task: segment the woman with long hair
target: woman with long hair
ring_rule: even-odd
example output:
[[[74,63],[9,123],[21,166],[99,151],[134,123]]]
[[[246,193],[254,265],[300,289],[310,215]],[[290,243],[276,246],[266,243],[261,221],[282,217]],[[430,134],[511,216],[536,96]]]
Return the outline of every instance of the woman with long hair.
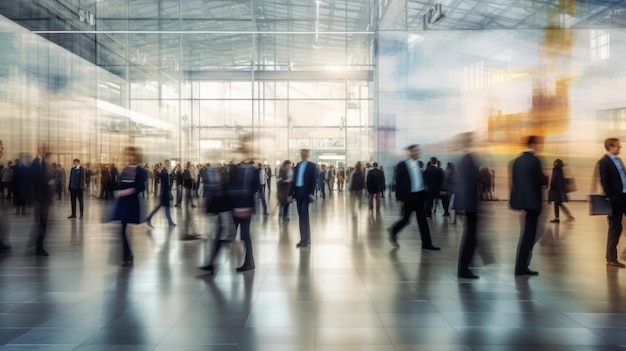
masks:
[[[362,164],[359,160],[355,166],[351,174],[350,181],[350,189],[349,187],[351,197],[352,205],[354,204],[355,200],[358,201],[359,207],[361,207],[362,203],[363,194],[363,190],[365,186],[365,179]]]

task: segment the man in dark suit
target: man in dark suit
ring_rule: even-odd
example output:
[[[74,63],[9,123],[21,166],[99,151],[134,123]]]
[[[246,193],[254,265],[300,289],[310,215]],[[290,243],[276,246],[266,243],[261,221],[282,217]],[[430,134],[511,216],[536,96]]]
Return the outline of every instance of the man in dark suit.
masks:
[[[369,196],[369,210],[373,212],[374,206],[374,200],[376,203],[376,211],[378,212],[380,209],[380,198],[382,193],[384,193],[385,180],[383,171],[378,168],[378,163],[374,161],[373,167],[368,173],[366,180],[366,186]]]
[[[314,201],[314,196],[318,178],[317,167],[315,163],[308,161],[309,153],[309,149],[301,149],[301,155],[302,161],[296,167],[294,173],[294,181],[291,183],[288,200],[291,203],[295,197],[297,204],[297,208],[299,216],[300,241],[295,247],[308,247],[310,244],[310,229],[308,208],[310,203]]]
[[[71,209],[72,213],[68,218],[72,219],[76,217],[76,201],[78,198],[80,210],[80,218],[82,219],[84,214],[83,193],[86,187],[86,170],[80,164],[80,159],[74,159],[74,167],[72,167],[70,171],[69,187],[71,198]]]
[[[445,175],[443,170],[438,166],[438,161],[436,157],[431,157],[426,169],[423,174],[427,193],[428,197],[426,201],[426,206],[425,210],[426,214],[426,217],[432,217],[433,207],[436,199],[440,197]]]
[[[618,261],[617,252],[617,247],[622,230],[622,218],[626,212],[626,172],[622,160],[618,157],[621,148],[621,144],[619,140],[615,138],[610,138],[605,140],[606,155],[598,161],[598,167],[600,179],[604,194],[607,200],[611,202],[612,208],[612,213],[609,217],[609,227],[607,239],[606,258],[608,265],[620,268],[625,268],[624,264]]]
[[[37,209],[35,214],[38,225],[36,229],[37,236],[36,241],[36,255],[41,256],[50,256],[44,249],[43,246],[46,233],[50,206],[52,201],[52,190],[49,184],[50,179],[54,177],[50,170],[48,159],[50,154],[47,144],[44,143],[39,149],[39,156],[33,160],[30,169],[31,182],[33,196],[36,201]]]
[[[541,152],[543,145],[543,138],[538,136],[529,136],[527,142],[528,149],[517,158],[513,162],[511,170],[512,174],[510,205],[512,209],[523,210],[526,212],[524,227],[518,243],[515,268],[515,275],[538,275],[538,272],[530,270],[529,266],[532,254],[532,250],[536,240],[536,236],[538,221],[542,208],[542,187],[547,186],[548,182],[548,178],[543,172],[541,162],[536,153]]]
[[[402,210],[402,219],[395,223],[390,230],[389,240],[394,247],[399,247],[397,240],[398,232],[408,224],[411,214],[415,211],[422,242],[422,249],[431,250],[441,250],[437,247],[433,246],[427,221],[424,210],[427,197],[423,174],[418,162],[419,154],[419,149],[418,145],[412,145],[407,148],[410,157],[396,166],[395,178],[396,188],[396,198],[400,205]]]
[[[460,246],[458,262],[458,277],[469,279],[476,279],[480,278],[469,269],[477,243],[478,202],[479,186],[479,171],[478,158],[476,154],[472,152],[467,152],[460,160],[457,167],[459,176],[456,185],[447,191],[454,191],[455,195],[453,206],[454,211],[463,211],[465,215],[464,227],[463,234]],[[464,149],[470,149],[472,138],[472,133],[466,133],[461,135],[461,142]]]

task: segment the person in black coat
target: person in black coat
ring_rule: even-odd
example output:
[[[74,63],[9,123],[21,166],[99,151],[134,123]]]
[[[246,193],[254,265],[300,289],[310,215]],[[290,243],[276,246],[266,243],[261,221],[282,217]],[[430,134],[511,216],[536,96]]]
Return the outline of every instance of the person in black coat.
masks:
[[[380,199],[381,195],[384,191],[385,185],[385,180],[383,171],[378,168],[378,162],[373,162],[373,168],[368,172],[366,182],[366,186],[369,196],[369,210],[374,210],[374,200],[376,203],[376,211],[378,212],[380,209]]]
[[[457,274],[459,278],[476,279],[480,278],[472,272],[469,267],[472,261],[477,243],[478,206],[480,173],[478,157],[476,153],[468,152],[458,161],[458,182],[448,190],[455,192],[455,199],[453,205],[453,209],[458,212],[461,211],[465,213],[464,229],[459,251],[458,266]],[[461,135],[461,142],[466,151],[471,146],[473,133],[466,133]]]
[[[569,210],[565,207],[564,203],[569,201],[566,190],[567,185],[563,170],[564,164],[562,160],[556,159],[553,164],[554,166],[550,181],[550,187],[548,193],[548,202],[554,202],[554,208],[555,218],[550,222],[556,223],[560,223],[560,208],[568,216],[568,220],[574,220],[574,218]]]
[[[151,228],[153,228],[151,221],[152,217],[156,214],[158,210],[162,207],[164,208],[167,220],[170,227],[172,227],[176,225],[171,217],[170,209],[170,205],[172,200],[171,185],[170,178],[169,169],[171,165],[170,160],[165,160],[163,166],[158,174],[157,178],[157,182],[161,184],[159,196],[159,203],[155,208],[148,216],[145,221],[147,225]]]
[[[423,176],[426,187],[426,191],[428,196],[425,207],[426,217],[432,217],[433,207],[436,199],[441,197],[442,188],[444,181],[444,172],[438,165],[438,161],[436,157],[431,157],[426,169],[423,173]]]
[[[399,247],[397,240],[397,236],[400,230],[408,224],[411,214],[415,212],[421,237],[423,250],[441,250],[433,245],[425,212],[425,204],[427,197],[424,181],[423,173],[418,160],[419,156],[419,149],[418,145],[412,145],[407,148],[410,157],[396,166],[395,176],[396,192],[396,198],[402,210],[402,219],[395,223],[389,230],[389,240],[394,247]]]
[[[39,149],[39,156],[32,161],[30,168],[30,181],[29,183],[32,187],[32,193],[33,197],[36,202],[36,211],[35,215],[38,223],[36,245],[36,255],[41,256],[49,256],[43,247],[46,233],[50,207],[52,203],[52,189],[49,184],[50,180],[54,178],[54,174],[51,170],[49,159],[51,155],[48,148],[47,144],[44,143]]]
[[[626,172],[625,167],[622,161],[618,156],[620,154],[621,146],[619,139],[613,138],[609,138],[605,140],[604,145],[607,152],[604,157],[598,161],[597,166],[599,171],[600,179],[605,198],[611,202],[612,209],[612,213],[609,217],[609,227],[607,239],[606,258],[608,265],[620,268],[625,268],[624,264],[618,261],[617,248],[622,230],[622,219],[626,211]]]
[[[314,196],[318,178],[317,167],[313,162],[308,161],[309,153],[309,149],[302,149],[300,153],[302,160],[295,168],[293,180],[290,186],[288,201],[292,202],[295,197],[299,218],[300,241],[296,246],[297,248],[310,246],[310,228],[308,207],[310,203],[314,202]]]
[[[541,160],[535,155],[543,149],[543,138],[538,136],[529,136],[527,142],[528,150],[522,153],[518,158],[513,161],[511,169],[512,178],[511,185],[510,205],[512,209],[523,210],[526,212],[524,227],[518,244],[517,251],[515,269],[515,275],[538,275],[538,272],[529,269],[530,262],[532,255],[532,250],[536,240],[537,229],[539,216],[542,210],[542,188],[548,185],[548,177],[543,173]]]
[[[139,194],[145,191],[145,186],[148,175],[144,168],[139,165],[141,158],[140,150],[135,147],[126,147],[126,153],[129,164],[124,168],[118,178],[117,188],[119,197],[115,207],[112,220],[120,220],[122,225],[121,234],[123,245],[123,259],[122,266],[127,267],[133,265],[134,257],[127,237],[126,230],[128,224],[139,224],[143,221],[142,212],[143,208],[139,198]]]
[[[349,189],[350,193],[350,201],[351,209],[354,210],[354,205],[355,201],[358,202],[359,208],[360,208],[362,204],[363,194],[363,190],[365,187],[365,178],[362,164],[359,160],[355,165],[354,169],[350,177],[350,185]]]

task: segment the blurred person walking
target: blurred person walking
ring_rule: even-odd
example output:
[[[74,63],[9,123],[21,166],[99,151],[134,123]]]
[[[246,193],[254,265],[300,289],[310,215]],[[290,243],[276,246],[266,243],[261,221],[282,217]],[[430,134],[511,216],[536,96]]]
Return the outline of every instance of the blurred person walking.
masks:
[[[550,222],[556,223],[560,223],[560,209],[568,216],[568,220],[572,221],[574,218],[571,213],[563,203],[570,201],[567,195],[567,181],[564,176],[564,162],[560,159],[556,159],[553,164],[553,168],[550,183],[550,187],[548,193],[548,202],[554,202],[554,210],[555,218]]]
[[[80,164],[80,159],[74,159],[74,166],[70,171],[70,178],[68,187],[70,192],[71,200],[71,215],[67,218],[71,219],[76,218],[76,202],[78,199],[80,212],[80,217],[82,220],[84,212],[83,194],[86,188],[86,170]]]
[[[385,184],[385,180],[383,171],[378,168],[378,163],[374,161],[373,167],[368,173],[366,181],[366,186],[368,191],[369,197],[368,202],[370,211],[373,211],[375,201],[376,212],[380,212],[380,199],[381,195],[384,191]]]
[[[163,166],[160,170],[157,176],[157,180],[153,183],[155,184],[160,183],[160,192],[158,201],[159,201],[158,205],[154,209],[148,216],[145,221],[148,227],[153,228],[153,226],[150,221],[160,208],[163,207],[168,221],[168,225],[172,227],[176,225],[173,221],[171,217],[170,207],[172,199],[170,176],[169,169],[171,165],[170,160],[165,160]],[[156,185],[154,189],[157,189]]]
[[[340,166],[337,173],[338,192],[342,192],[343,190],[346,177],[346,172],[344,167],[342,166]]]
[[[191,172],[191,162],[188,161],[182,175],[183,183],[183,192],[184,218],[184,222],[183,229],[181,233],[180,240],[187,241],[200,239],[200,235],[196,234],[193,222],[192,209],[196,207],[193,201],[193,196],[192,192],[193,186],[193,178]]]
[[[448,162],[446,168],[444,172],[444,181],[442,187],[443,194],[441,199],[442,205],[444,212],[443,216],[446,217],[450,216],[449,207],[450,209],[450,204],[454,195],[454,189],[456,188],[457,176],[456,167],[452,162]],[[478,192],[478,188],[476,191]]]
[[[535,155],[543,150],[543,138],[538,136],[530,136],[527,140],[527,145],[528,149],[517,158],[513,162],[511,170],[512,178],[511,184],[510,205],[512,209],[525,211],[525,219],[520,237],[518,242],[515,266],[515,275],[539,275],[537,271],[530,270],[529,266],[532,258],[532,251],[536,241],[538,221],[542,208],[543,203],[542,198],[542,188],[548,185],[548,177],[543,173],[540,159]]]
[[[397,240],[397,234],[408,224],[411,214],[415,213],[419,229],[422,242],[422,250],[441,250],[433,245],[427,220],[426,221],[425,204],[428,196],[426,191],[423,172],[418,161],[420,153],[418,145],[410,145],[407,149],[410,158],[396,165],[395,177],[396,191],[396,200],[398,201],[402,211],[402,218],[389,229],[389,240],[394,247],[399,247]]]
[[[121,223],[121,236],[123,247],[123,256],[122,267],[128,267],[133,265],[134,258],[127,234],[127,224],[140,224],[144,217],[142,217],[142,208],[139,197],[139,194],[145,191],[145,186],[148,176],[144,168],[139,165],[141,161],[141,154],[139,148],[130,146],[126,148],[125,153],[128,160],[128,165],[122,170],[116,187],[119,195],[113,214],[112,220],[119,220]]]
[[[290,187],[293,180],[293,173],[292,164],[289,160],[285,160],[282,164],[277,175],[277,198],[279,206],[279,219],[285,221],[289,221],[288,212],[290,203],[288,199],[289,195]]]
[[[477,236],[480,172],[478,155],[474,152],[469,151],[472,144],[473,133],[466,133],[461,135],[461,144],[466,153],[460,160],[458,164],[458,181],[454,186],[448,185],[448,191],[454,191],[455,197],[453,208],[455,212],[462,211],[465,216],[464,227],[459,251],[457,275],[461,278],[472,279],[480,278],[470,270],[470,265],[472,261],[477,244]],[[448,168],[452,168],[449,163]]]
[[[49,159],[51,155],[47,143],[43,143],[39,148],[38,155],[32,162],[30,168],[31,182],[33,198],[36,202],[36,207],[35,216],[37,225],[35,230],[36,234],[36,249],[35,254],[39,256],[49,256],[48,252],[44,249],[44,243],[47,230],[48,220],[50,208],[52,201],[52,190],[50,186],[50,180],[55,177],[50,166]]]
[[[5,207],[4,203],[0,202],[0,250],[6,250],[11,248],[8,242],[9,224],[9,217]],[[3,186],[7,188],[9,194],[10,194],[10,190],[5,180],[4,176],[8,168],[12,173],[12,163],[13,162],[9,161],[6,168],[2,170],[2,178]],[[4,146],[2,140],[0,140],[0,159],[2,159],[4,155]],[[0,194],[1,195],[5,194]]]
[[[354,211],[354,204],[358,202],[359,209],[362,205],[363,197],[363,190],[365,187],[365,178],[362,164],[359,160],[355,165],[354,169],[350,177],[350,188],[349,186],[350,194],[350,202],[351,210]]]
[[[427,196],[425,212],[427,217],[432,217],[434,211],[436,213],[436,199],[440,198],[445,175],[443,170],[438,165],[438,161],[436,157],[431,157],[426,169],[424,170],[423,175]]]
[[[325,193],[326,181],[326,176],[327,174],[326,165],[321,165],[321,171],[319,172],[318,179],[318,190],[321,194],[322,199],[325,199],[326,191]]]
[[[262,164],[260,163],[259,163],[257,168],[258,172],[259,183],[259,187],[256,192],[260,198],[263,209],[263,215],[268,217],[269,213],[267,211],[267,205],[265,197],[265,192],[267,177]]]
[[[11,185],[14,167],[12,161],[8,161],[7,165],[2,171],[1,175],[0,175],[2,183],[2,194],[0,194],[0,196],[4,196],[4,190],[6,189],[6,193],[5,199],[12,199],[12,192]]]

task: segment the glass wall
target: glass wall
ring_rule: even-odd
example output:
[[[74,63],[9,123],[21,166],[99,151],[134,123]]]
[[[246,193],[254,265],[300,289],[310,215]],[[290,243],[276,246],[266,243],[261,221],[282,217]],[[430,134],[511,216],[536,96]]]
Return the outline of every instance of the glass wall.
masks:
[[[473,130],[483,153],[483,165],[495,174],[495,198],[508,199],[507,164],[524,149],[522,139],[530,134],[544,136],[547,142],[543,153],[546,174],[550,174],[554,160],[560,157],[568,166],[566,173],[577,180],[578,191],[571,196],[575,199],[584,199],[598,182],[592,178],[595,163],[605,152],[602,141],[609,136],[624,138],[626,133],[624,118],[626,100],[621,88],[626,81],[626,30],[619,28],[601,29],[547,28],[510,30],[437,30],[408,28],[400,22],[380,31],[376,97],[378,121],[377,144],[383,164],[391,166],[404,157],[402,149],[411,144],[421,144],[423,161],[434,155],[444,163],[457,160],[462,150],[455,150],[454,135]]]

